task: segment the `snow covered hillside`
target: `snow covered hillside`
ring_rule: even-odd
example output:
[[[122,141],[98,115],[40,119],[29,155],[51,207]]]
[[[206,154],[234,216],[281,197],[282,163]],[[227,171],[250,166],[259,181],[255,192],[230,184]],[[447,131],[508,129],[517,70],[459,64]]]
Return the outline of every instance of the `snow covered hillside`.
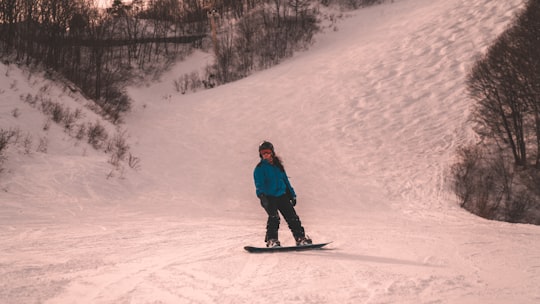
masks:
[[[175,92],[173,80],[212,59],[210,54],[195,53],[191,61],[175,65],[159,82],[128,88],[135,105],[124,123],[132,153],[141,159],[141,169],[112,173],[107,156],[78,144],[53,129],[47,153],[11,154],[0,177],[0,303],[528,303],[540,302],[540,227],[487,221],[462,211],[444,181],[456,147],[473,137],[466,120],[470,105],[463,82],[476,57],[505,29],[525,0],[397,0],[390,4],[354,11],[338,23],[338,30],[318,35],[315,46],[276,67],[215,89],[182,95]],[[307,232],[316,241],[333,241],[328,250],[273,254],[247,254],[243,245],[263,245],[266,217],[255,195],[251,173],[258,160],[257,145],[264,139],[271,141],[283,159],[298,198],[297,210]],[[36,84],[12,65],[2,65],[1,87],[0,128],[16,122],[25,130],[39,132],[41,119],[18,98]],[[294,242],[283,220],[279,238],[284,245]],[[75,95],[51,92],[58,98],[81,103]],[[21,114],[16,120],[10,111],[19,107]]]

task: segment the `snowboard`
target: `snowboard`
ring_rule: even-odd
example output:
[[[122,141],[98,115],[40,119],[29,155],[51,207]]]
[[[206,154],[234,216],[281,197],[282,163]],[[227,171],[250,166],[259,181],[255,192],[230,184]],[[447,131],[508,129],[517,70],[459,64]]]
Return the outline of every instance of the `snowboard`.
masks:
[[[305,245],[295,246],[287,246],[267,247],[263,247],[245,246],[244,249],[249,252],[252,253],[265,253],[278,252],[299,251],[303,251],[307,250],[320,249],[325,246],[331,243],[332,242],[328,242],[326,243],[322,243]]]

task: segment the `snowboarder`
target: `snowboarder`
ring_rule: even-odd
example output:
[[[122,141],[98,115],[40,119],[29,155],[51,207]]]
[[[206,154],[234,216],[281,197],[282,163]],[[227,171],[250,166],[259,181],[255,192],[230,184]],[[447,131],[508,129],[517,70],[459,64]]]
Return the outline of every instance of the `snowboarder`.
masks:
[[[267,247],[272,247],[281,246],[278,237],[278,233],[280,221],[280,217],[278,211],[283,215],[294,237],[297,246],[312,244],[312,240],[308,237],[306,237],[304,229],[294,207],[296,204],[296,194],[288,179],[283,165],[281,160],[275,153],[272,143],[265,141],[259,145],[259,156],[261,160],[254,169],[254,179],[256,190],[256,194],[260,201],[261,205],[268,214],[265,242]]]

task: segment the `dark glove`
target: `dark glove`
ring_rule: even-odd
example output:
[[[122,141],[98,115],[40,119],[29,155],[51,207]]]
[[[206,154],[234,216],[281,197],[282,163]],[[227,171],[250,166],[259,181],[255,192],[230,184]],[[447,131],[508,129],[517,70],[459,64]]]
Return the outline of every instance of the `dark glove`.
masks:
[[[269,201],[267,196],[263,194],[261,194],[260,196],[259,194],[260,203],[261,201],[261,206],[265,209],[267,209],[269,206]]]
[[[290,203],[293,205],[291,206],[296,206],[296,202],[297,203],[296,197],[292,197],[290,200]]]

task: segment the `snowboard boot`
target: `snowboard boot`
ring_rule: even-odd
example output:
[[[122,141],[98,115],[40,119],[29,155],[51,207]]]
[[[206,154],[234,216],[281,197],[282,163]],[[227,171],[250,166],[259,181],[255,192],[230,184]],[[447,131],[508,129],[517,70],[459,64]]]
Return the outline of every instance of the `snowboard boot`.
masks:
[[[266,246],[267,247],[279,247],[280,245],[280,241],[276,239],[271,239],[267,241]]]
[[[299,246],[303,246],[312,244],[312,240],[307,236],[303,236],[305,237],[300,237],[296,239],[296,245]]]

